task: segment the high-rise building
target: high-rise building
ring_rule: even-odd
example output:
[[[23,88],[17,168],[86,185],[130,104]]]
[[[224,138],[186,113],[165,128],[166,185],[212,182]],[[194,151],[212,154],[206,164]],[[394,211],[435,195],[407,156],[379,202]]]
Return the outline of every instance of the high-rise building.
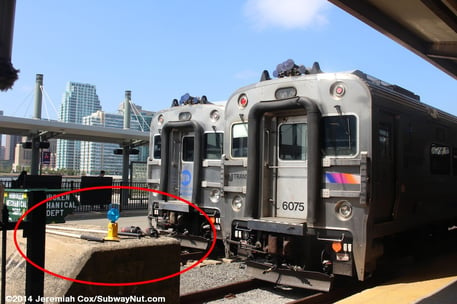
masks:
[[[63,122],[82,124],[84,115],[85,117],[97,111],[101,110],[100,102],[97,94],[95,85],[73,82],[68,82],[65,93],[64,93],[60,110],[59,120]],[[59,139],[57,142],[57,146],[56,169],[65,169],[79,171],[80,165],[80,150],[81,142],[72,140]]]
[[[94,142],[86,142],[84,140],[81,144],[81,161],[80,172],[81,174],[94,175],[98,174],[102,169],[109,175],[122,175],[122,155],[113,154],[113,150],[121,148],[118,144]],[[98,111],[83,118],[83,124],[87,125],[98,126],[121,129],[123,128],[123,114],[110,114],[102,111]],[[143,121],[132,114],[130,125],[130,129],[140,130],[140,125]],[[130,161],[138,161],[142,155],[130,155]]]

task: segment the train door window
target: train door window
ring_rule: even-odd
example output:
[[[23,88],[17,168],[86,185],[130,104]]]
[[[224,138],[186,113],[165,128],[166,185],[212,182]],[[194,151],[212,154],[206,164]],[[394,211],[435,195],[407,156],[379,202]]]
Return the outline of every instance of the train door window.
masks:
[[[279,158],[282,160],[307,160],[307,125],[303,123],[297,123],[295,124],[284,124],[280,125],[279,130]]]
[[[154,159],[161,159],[161,136],[159,135],[154,135],[153,140],[153,155]]]
[[[185,161],[193,161],[194,159],[194,137],[189,136],[185,136],[182,140],[183,144],[182,145],[182,160]]]
[[[450,154],[450,148],[447,146],[436,144],[432,144],[430,151],[430,156],[431,174],[449,174],[450,172],[451,159]]]
[[[386,124],[380,124],[378,131],[378,138],[379,145],[378,147],[380,159],[381,158],[385,160],[391,160],[392,158],[392,137],[391,126]]]
[[[357,120],[354,115],[339,115],[337,116],[333,116],[323,117],[323,148],[325,155],[334,156],[349,156],[357,154],[357,129],[356,125]]]
[[[205,133],[204,138],[204,159],[221,159],[223,147],[223,133]]]
[[[232,157],[247,157],[248,129],[248,124],[246,123],[238,123],[240,124],[235,124],[232,126],[232,130],[231,153]]]

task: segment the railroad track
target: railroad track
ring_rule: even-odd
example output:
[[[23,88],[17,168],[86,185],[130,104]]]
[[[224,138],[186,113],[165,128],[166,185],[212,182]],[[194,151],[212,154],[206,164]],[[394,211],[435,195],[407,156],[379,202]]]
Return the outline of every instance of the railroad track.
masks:
[[[278,290],[274,284],[256,279],[250,279],[248,280],[242,281],[221,286],[189,293],[180,296],[180,303],[182,304],[205,303],[222,299],[235,299],[239,295],[257,289],[262,289],[263,295],[266,292],[270,291],[272,296],[282,298],[283,301],[277,303],[292,304],[330,304],[361,291],[361,285],[356,284],[335,289],[328,293],[302,289],[287,290],[280,292],[281,296],[278,295]],[[258,299],[258,294],[252,294],[252,300],[257,300],[263,303],[262,299]],[[233,303],[240,303],[246,301],[246,296],[238,302],[233,301]]]

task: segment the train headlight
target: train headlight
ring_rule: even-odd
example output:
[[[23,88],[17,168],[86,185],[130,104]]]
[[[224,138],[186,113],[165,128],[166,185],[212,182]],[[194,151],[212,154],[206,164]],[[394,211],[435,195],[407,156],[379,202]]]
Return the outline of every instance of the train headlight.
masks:
[[[179,118],[177,118],[181,121],[187,121],[191,119],[192,117],[191,113],[189,112],[183,112],[179,113]]]
[[[211,190],[211,191],[209,195],[211,202],[216,203],[218,203],[220,201],[221,193],[219,189],[215,189]]]
[[[353,207],[351,203],[345,200],[341,201],[338,201],[335,207],[336,212],[339,218],[343,220],[347,220],[347,219],[351,218],[351,217],[353,213]]]
[[[243,203],[243,198],[241,196],[237,195],[233,198],[232,203],[232,209],[237,212],[241,210]]]

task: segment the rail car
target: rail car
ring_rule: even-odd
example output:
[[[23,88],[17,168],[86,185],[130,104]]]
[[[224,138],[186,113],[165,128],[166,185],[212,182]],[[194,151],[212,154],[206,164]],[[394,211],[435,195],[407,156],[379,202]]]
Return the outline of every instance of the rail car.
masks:
[[[219,238],[221,234],[220,221],[221,217],[220,170],[223,144],[224,120],[224,104],[209,103],[205,96],[199,98],[184,94],[179,101],[174,99],[170,108],[157,112],[152,119],[151,128],[150,148],[151,154],[147,161],[148,187],[180,197],[194,204],[200,208],[208,215],[215,225]],[[212,237],[211,227],[204,216],[194,208],[183,202],[170,197],[151,193],[149,201],[148,216],[153,226],[163,233],[168,233],[179,239],[184,247],[200,249],[206,249]]]
[[[260,82],[239,89],[227,100],[223,167],[223,195],[230,209],[225,220],[231,223],[226,242],[235,254],[247,257],[248,274],[260,279],[287,285],[318,290],[329,291],[336,275],[355,277],[362,281],[368,278],[375,270],[378,259],[383,256],[388,239],[398,234],[428,229],[432,226],[445,228],[457,223],[457,118],[421,102],[419,96],[401,87],[387,83],[357,70],[339,73],[323,73],[316,62],[312,68],[304,68],[289,60],[277,66],[273,80],[265,70]]]

